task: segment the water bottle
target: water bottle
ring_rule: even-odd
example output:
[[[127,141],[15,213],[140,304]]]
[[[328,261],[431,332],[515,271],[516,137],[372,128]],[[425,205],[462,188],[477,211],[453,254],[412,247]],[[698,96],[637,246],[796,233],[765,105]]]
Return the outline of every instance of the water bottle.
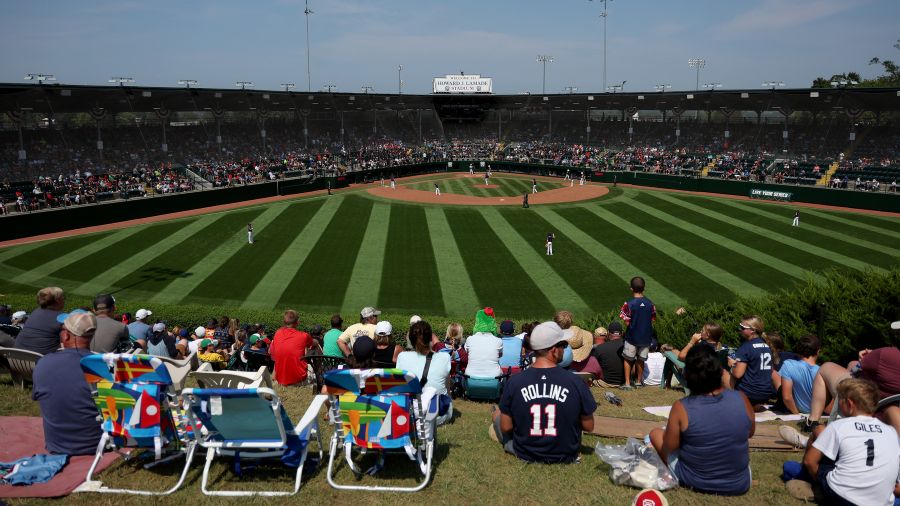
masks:
[[[605,398],[608,402],[617,406],[622,406],[622,400],[614,394],[611,392],[607,391],[605,394]]]

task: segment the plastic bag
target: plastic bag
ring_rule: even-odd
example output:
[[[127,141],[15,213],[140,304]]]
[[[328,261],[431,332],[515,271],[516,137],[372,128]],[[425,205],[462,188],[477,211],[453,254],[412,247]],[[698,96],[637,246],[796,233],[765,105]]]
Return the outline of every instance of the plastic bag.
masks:
[[[643,444],[634,438],[628,438],[626,445],[605,445],[598,443],[595,448],[595,453],[602,461],[611,466],[610,478],[616,485],[627,485],[641,489],[650,488],[662,491],[678,487],[678,480],[661,460],[652,446]]]

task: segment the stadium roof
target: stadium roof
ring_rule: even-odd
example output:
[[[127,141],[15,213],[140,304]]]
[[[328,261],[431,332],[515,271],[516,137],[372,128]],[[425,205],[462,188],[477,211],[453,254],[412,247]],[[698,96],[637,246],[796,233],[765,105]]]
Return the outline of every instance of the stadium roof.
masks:
[[[102,109],[107,113],[167,111],[343,111],[459,109],[494,110],[560,110],[575,111],[600,110],[676,110],[702,110],[769,111],[776,110],[822,112],[845,110],[885,112],[900,110],[900,88],[787,89],[761,90],[671,91],[662,92],[492,95],[414,95],[276,91],[254,90],[121,86],[41,85],[0,84],[0,111],[32,111],[50,114],[87,112]]]

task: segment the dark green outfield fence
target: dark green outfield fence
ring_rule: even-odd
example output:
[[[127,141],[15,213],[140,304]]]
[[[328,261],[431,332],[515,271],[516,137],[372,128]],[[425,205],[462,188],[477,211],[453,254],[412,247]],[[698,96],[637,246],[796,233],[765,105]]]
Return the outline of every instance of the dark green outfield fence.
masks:
[[[320,178],[310,183],[297,179],[153,197],[137,198],[72,207],[58,210],[11,215],[0,220],[3,231],[0,240],[9,240],[79,228],[245,201],[274,196],[296,194],[325,189],[329,183],[336,189],[352,184],[376,181],[385,178],[448,172],[467,172],[471,162],[477,174],[484,171],[479,160],[463,160],[450,162],[431,162],[355,172],[336,178]],[[641,172],[595,172],[589,174],[589,179],[595,181],[720,194],[749,196],[752,189],[791,193],[791,201],[882,211],[900,212],[900,194],[861,192],[814,187],[730,181],[713,178],[683,177]],[[493,171],[534,175],[563,177],[568,169],[574,177],[580,174],[580,168],[544,164],[492,161],[486,163]]]

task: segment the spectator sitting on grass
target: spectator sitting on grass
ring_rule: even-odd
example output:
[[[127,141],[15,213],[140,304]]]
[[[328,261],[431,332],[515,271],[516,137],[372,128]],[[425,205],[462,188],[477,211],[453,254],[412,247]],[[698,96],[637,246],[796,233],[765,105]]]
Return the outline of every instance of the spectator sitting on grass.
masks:
[[[115,319],[116,302],[113,296],[109,294],[100,294],[95,297],[93,304],[94,312],[97,317],[97,329],[91,342],[91,351],[96,353],[121,352],[129,351],[132,345],[130,341],[128,327]]]
[[[62,289],[58,287],[47,287],[40,290],[37,295],[38,308],[34,310],[22,327],[15,340],[16,348],[22,349],[46,355],[58,351],[60,344],[60,323],[56,320],[65,305],[65,295]]]
[[[131,342],[137,347],[143,350],[147,350],[147,340],[150,336],[151,331],[151,326],[147,323],[147,319],[153,314],[152,311],[142,308],[135,313],[135,320],[127,325]]]
[[[458,323],[452,323],[448,325],[445,335],[445,345],[451,349],[451,361],[456,364],[456,369],[459,373],[464,371],[468,362],[468,354],[464,348],[465,342],[464,329],[462,325]]]
[[[505,370],[508,368],[513,368],[517,371],[521,368],[521,364],[523,341],[519,337],[515,335],[515,324],[509,320],[505,320],[500,325],[500,338],[502,341],[503,350],[499,362],[500,367]]]
[[[795,343],[794,350],[801,360],[787,360],[782,363],[782,367],[774,374],[778,379],[776,385],[780,399],[780,404],[788,411],[795,414],[800,413],[809,413],[812,396],[813,382],[820,367],[816,364],[820,350],[819,338],[814,335],[807,335],[802,337]]]
[[[724,332],[721,326],[713,322],[708,322],[701,328],[700,332],[694,333],[689,341],[682,349],[677,351],[673,350],[663,352],[666,362],[663,369],[663,379],[665,388],[670,388],[673,375],[680,384],[684,384],[683,372],[684,362],[688,352],[695,347],[709,347],[717,353],[722,347],[720,342]],[[723,366],[723,385],[730,387],[730,375],[727,371],[727,362]]]
[[[468,354],[468,363],[466,371],[468,376],[482,378],[494,378],[502,374],[499,362],[503,349],[503,341],[494,335],[496,331],[496,324],[492,307],[477,311],[475,324],[473,330],[474,334],[466,339],[465,349]]]
[[[338,337],[338,344],[344,356],[349,357],[352,353],[352,346],[356,339],[364,335],[374,340],[377,321],[381,312],[373,307],[364,307],[360,312],[360,322],[349,327]]]
[[[199,361],[212,364],[215,369],[220,369],[225,365],[226,359],[224,355],[218,352],[216,348],[218,344],[216,341],[208,338],[205,338],[200,341],[198,357]]]
[[[330,329],[325,334],[323,338],[323,355],[343,358],[344,354],[338,344],[338,337],[341,335],[342,331],[343,320],[339,314],[333,314],[330,320]]]
[[[735,354],[735,359],[729,359],[729,366],[731,366],[732,384],[734,388],[745,393],[756,411],[763,411],[764,405],[774,393],[772,382],[772,351],[765,341],[764,322],[759,316],[751,315],[743,318],[739,326],[743,342]]]
[[[556,313],[554,320],[563,330],[572,351],[572,362],[568,369],[574,372],[583,372],[592,374],[596,378],[602,373],[599,363],[591,354],[593,347],[593,335],[589,332],[573,325],[573,316],[571,312],[562,310]]]
[[[188,341],[188,347],[189,353],[195,353],[198,355],[204,351],[200,349],[201,342],[205,339],[205,333],[206,329],[202,326],[198,326],[191,335]]]
[[[0,347],[11,348],[15,348],[15,338],[21,330],[23,325],[27,320],[28,314],[24,311],[18,311],[13,313],[10,322],[7,324],[0,324]]]
[[[592,354],[597,360],[600,366],[602,376],[598,376],[598,379],[602,379],[605,383],[615,386],[620,385],[624,382],[624,367],[622,353],[624,342],[622,339],[622,326],[617,322],[612,322],[608,327],[608,340],[602,344],[594,346],[592,350]]]
[[[665,429],[657,428],[650,432],[650,441],[681,486],[703,492],[724,495],[742,495],[749,490],[751,483],[749,460],[749,440],[755,432],[755,416],[751,405],[743,393],[727,389],[722,385],[721,364],[714,350],[708,346],[699,346],[689,350],[685,360],[684,377],[690,395],[674,403]]]
[[[151,355],[170,358],[180,358],[176,346],[175,338],[169,334],[166,328],[166,324],[162,322],[155,323],[151,330],[151,334],[147,342],[147,353]]]
[[[304,358],[312,344],[312,340],[308,333],[298,330],[299,316],[296,311],[289,309],[284,312],[283,319],[284,325],[275,333],[269,351],[270,356],[275,363],[274,373],[276,381],[283,386],[287,386],[305,382],[308,376],[308,365]]]
[[[414,348],[413,351],[405,351],[399,354],[397,358],[396,367],[416,375],[425,386],[435,389],[437,395],[448,396],[447,388],[451,366],[450,353],[434,353],[431,349],[432,327],[425,321],[418,321],[409,328],[409,338]],[[443,415],[439,415],[436,420],[437,425],[444,424],[452,418],[453,412],[452,402],[449,402],[449,408]],[[428,364],[427,376],[423,378],[427,362]]]

